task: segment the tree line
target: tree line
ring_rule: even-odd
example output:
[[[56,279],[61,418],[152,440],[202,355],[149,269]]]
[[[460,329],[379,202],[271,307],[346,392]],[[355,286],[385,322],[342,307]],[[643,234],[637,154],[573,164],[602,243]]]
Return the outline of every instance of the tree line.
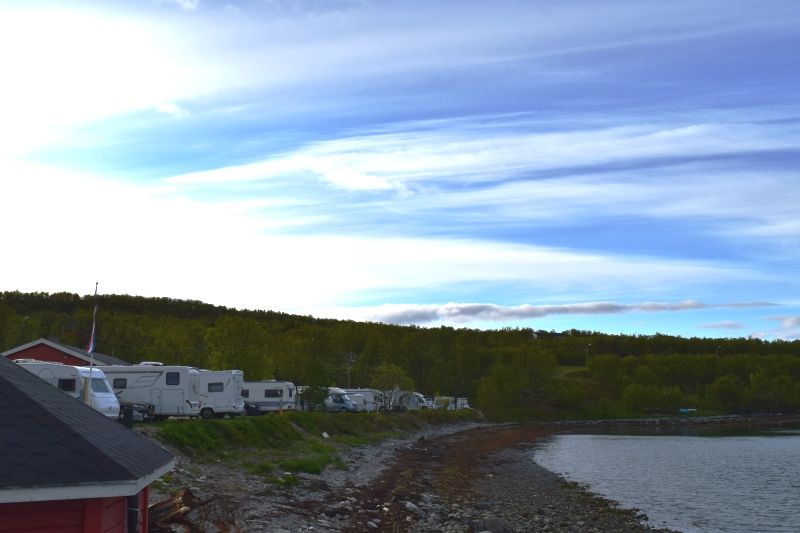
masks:
[[[196,301],[116,295],[98,295],[96,350],[134,363],[145,360],[215,369],[241,369],[248,380],[282,379],[305,385],[367,387],[390,365],[401,370],[415,389],[427,395],[466,396],[477,406],[506,417],[581,415],[611,416],[649,412],[670,412],[686,406],[718,413],[800,411],[800,341],[768,341],[752,338],[689,338],[665,335],[613,335],[575,329],[560,332],[511,327],[489,331],[448,327],[426,328],[317,318],[270,311],[237,310]],[[89,294],[0,292],[0,351],[43,337],[74,347],[86,346],[91,329],[93,302]]]

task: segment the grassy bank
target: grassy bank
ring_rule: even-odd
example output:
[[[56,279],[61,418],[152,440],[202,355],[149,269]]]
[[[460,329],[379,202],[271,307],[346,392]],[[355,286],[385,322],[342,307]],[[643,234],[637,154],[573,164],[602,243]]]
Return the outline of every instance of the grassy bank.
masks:
[[[349,414],[345,413],[289,412],[279,415],[218,420],[172,420],[153,425],[150,432],[158,439],[200,462],[223,461],[234,467],[264,475],[268,480],[277,484],[291,484],[297,480],[290,474],[300,472],[317,474],[330,465],[342,467],[339,451],[348,447],[376,442],[389,438],[401,436],[430,426],[483,420],[481,413],[475,410],[452,412],[427,410],[418,412],[379,414],[369,413]]]

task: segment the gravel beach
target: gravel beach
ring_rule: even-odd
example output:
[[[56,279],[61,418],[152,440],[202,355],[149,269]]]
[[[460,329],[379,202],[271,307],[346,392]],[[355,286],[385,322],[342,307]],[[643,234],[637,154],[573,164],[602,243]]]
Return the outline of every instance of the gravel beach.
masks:
[[[318,476],[301,474],[299,485],[282,488],[266,483],[263,477],[229,468],[220,463],[197,465],[181,455],[169,485],[151,493],[151,503],[164,500],[181,487],[187,487],[191,494],[175,505],[193,509],[165,527],[164,531],[232,531],[280,533],[304,531],[379,532],[472,532],[489,531],[495,533],[545,531],[550,532],[668,532],[647,525],[638,511],[618,509],[614,502],[596,496],[535,464],[530,458],[531,445],[560,429],[552,426],[506,426],[471,424],[458,426],[434,427],[405,438],[347,450],[342,454],[347,469],[339,470],[330,468]]]

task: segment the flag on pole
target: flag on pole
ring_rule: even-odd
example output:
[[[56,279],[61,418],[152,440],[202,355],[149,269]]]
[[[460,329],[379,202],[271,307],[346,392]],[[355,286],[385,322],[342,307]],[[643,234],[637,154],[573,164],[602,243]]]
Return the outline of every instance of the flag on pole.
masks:
[[[86,350],[90,355],[94,353],[95,347],[95,339],[96,319],[97,305],[96,301],[97,293],[97,282],[96,284],[94,299],[94,305],[93,312],[91,333],[89,341]]]
[[[94,308],[91,333],[88,345],[86,351],[91,354],[95,351],[95,319],[97,307],[96,308],[96,304]]]
[[[83,399],[85,404],[91,406],[91,387],[93,376],[94,359],[93,355],[95,348],[95,340],[97,303],[96,299],[98,282],[97,281],[93,301],[94,304],[92,320],[92,327],[89,341],[86,350],[90,356],[89,379],[84,381],[83,392]]]

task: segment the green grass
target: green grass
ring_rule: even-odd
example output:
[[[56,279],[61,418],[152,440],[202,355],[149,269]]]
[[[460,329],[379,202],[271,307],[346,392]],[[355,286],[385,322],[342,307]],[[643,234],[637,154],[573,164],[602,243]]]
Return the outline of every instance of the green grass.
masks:
[[[412,413],[357,413],[289,412],[281,415],[215,420],[170,420],[155,425],[157,438],[201,462],[218,460],[265,478],[268,483],[279,485],[296,484],[297,480],[290,473],[318,474],[329,467],[345,469],[345,465],[339,455],[342,449],[376,442],[405,434],[433,425],[483,420],[481,413],[474,410],[451,412],[426,410]]]

